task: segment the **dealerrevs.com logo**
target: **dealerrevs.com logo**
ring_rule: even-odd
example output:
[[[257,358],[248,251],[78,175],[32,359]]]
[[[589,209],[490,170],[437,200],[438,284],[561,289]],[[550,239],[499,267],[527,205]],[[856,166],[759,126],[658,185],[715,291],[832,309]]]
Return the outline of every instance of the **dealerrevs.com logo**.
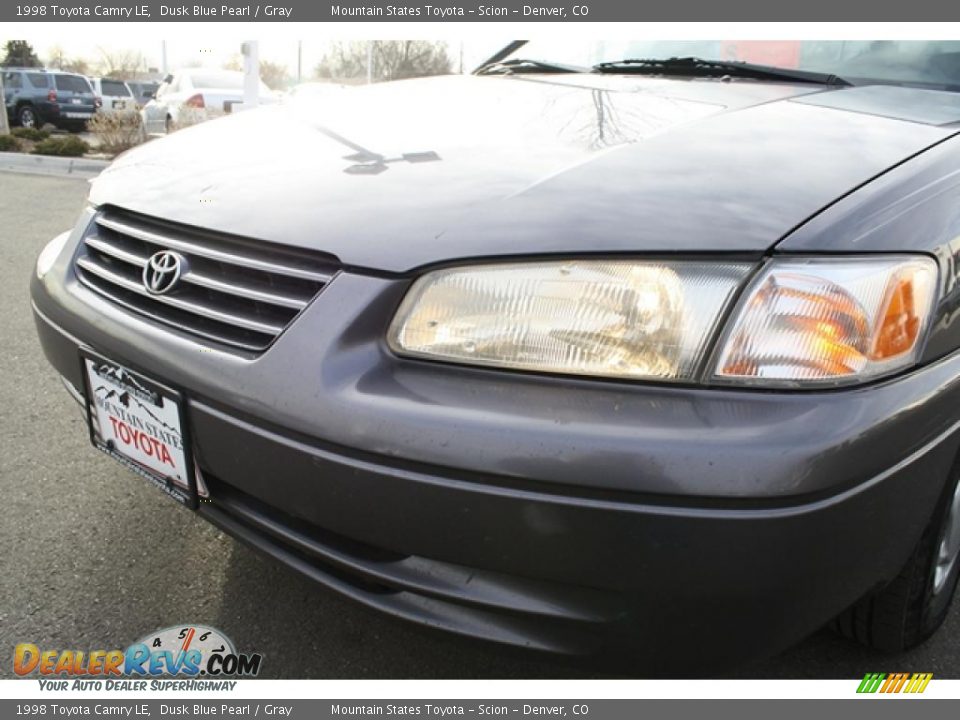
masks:
[[[193,624],[184,624],[163,629],[149,634],[124,649],[104,650],[44,649],[33,643],[18,643],[14,650],[14,673],[19,676],[39,675],[42,689],[57,690],[76,689],[145,690],[150,678],[150,689],[232,689],[234,682],[213,682],[225,677],[254,677],[260,673],[263,656],[258,653],[238,653],[232,641],[223,632],[211,627]],[[195,681],[186,683],[182,681],[164,682],[159,678],[187,678]],[[210,679],[201,682],[195,680],[201,676]]]
[[[901,693],[912,694],[923,693],[933,677],[933,673],[867,673],[861,682],[856,692],[871,694],[875,693],[890,694],[897,694]]]

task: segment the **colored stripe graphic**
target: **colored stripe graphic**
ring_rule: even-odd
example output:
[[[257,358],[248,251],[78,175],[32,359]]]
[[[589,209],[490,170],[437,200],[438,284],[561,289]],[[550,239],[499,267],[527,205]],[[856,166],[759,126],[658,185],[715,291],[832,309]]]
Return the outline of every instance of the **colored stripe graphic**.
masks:
[[[867,673],[864,677],[857,689],[856,693],[870,694],[874,693],[889,694],[903,693],[916,694],[923,693],[933,677],[933,673]]]
[[[882,673],[867,673],[857,690],[858,693],[872,693],[876,692],[886,675]]]

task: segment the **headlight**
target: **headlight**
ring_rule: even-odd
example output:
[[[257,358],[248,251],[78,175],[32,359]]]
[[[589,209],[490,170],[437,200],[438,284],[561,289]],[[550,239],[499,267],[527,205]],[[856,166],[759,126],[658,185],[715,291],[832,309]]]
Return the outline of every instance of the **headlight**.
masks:
[[[603,260],[574,261],[476,266],[434,271],[418,279],[406,296],[387,334],[390,347],[399,354],[472,364],[545,372],[628,378],[693,379],[722,311],[748,272],[750,264],[682,261],[674,262]]]
[[[776,385],[853,382],[891,373],[915,363],[933,306],[938,278],[936,262],[926,257],[888,256],[850,259],[780,259],[773,262],[754,280],[738,307],[714,369],[716,379],[744,383]]]
[[[70,237],[70,230],[62,233],[49,242],[41,251],[37,259],[36,266],[36,272],[38,279],[42,279],[45,274],[50,270]]]

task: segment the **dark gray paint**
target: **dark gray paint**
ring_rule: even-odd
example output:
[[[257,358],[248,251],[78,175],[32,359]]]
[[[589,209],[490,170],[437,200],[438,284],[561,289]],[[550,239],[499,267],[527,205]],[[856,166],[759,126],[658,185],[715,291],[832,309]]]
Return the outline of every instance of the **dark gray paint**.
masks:
[[[952,129],[789,101],[818,88],[754,83],[576,76],[572,81],[467,76],[388,83],[333,94],[308,109],[266,108],[186,130],[125,155],[93,185],[91,199],[202,227],[332,253],[347,265],[400,273],[425,265],[486,256],[604,253],[738,252],[759,254],[831,202],[908,157],[955,133]],[[405,162],[402,154],[436,152],[437,161]],[[916,91],[880,88],[909,103]],[[863,102],[875,111],[874,95]],[[378,165],[377,154],[390,161]],[[826,95],[857,91],[831,90]]]
[[[250,358],[219,351],[122,311],[78,284],[66,251],[48,275],[31,283],[38,330],[47,358],[77,385],[81,344],[184,391],[202,469],[284,513],[347,538],[413,557],[434,581],[446,563],[514,578],[497,587],[512,591],[528,579],[551,586],[559,608],[570,600],[569,586],[591,585],[625,602],[630,611],[599,629],[531,623],[529,602],[508,613],[477,600],[440,605],[441,587],[386,593],[344,580],[336,568],[292,552],[282,540],[237,526],[224,505],[200,509],[211,520],[318,581],[386,612],[464,633],[576,653],[603,636],[640,653],[652,672],[688,672],[761,656],[798,639],[898,572],[931,515],[957,453],[960,359],[951,340],[955,288],[957,144],[932,110],[927,124],[882,117],[874,94],[861,112],[794,102],[810,87],[659,81],[578,78],[573,82],[494,78],[452,78],[372,87],[331,106],[323,128],[299,127],[285,109],[251,113],[175,135],[129,155],[96,182],[91,199],[183,222],[335,254],[348,265],[265,354]],[[884,250],[925,252],[939,258],[945,294],[925,367],[866,387],[820,392],[769,392],[545,377],[399,359],[384,346],[386,328],[417,267],[497,255],[521,257],[589,253],[741,253],[759,259],[770,253],[876,252]],[[254,152],[251,162],[236,153],[236,136],[285,118],[288,142]],[[598,134],[596,101],[616,106],[620,123]],[[91,215],[87,212],[67,246],[75,249]]]

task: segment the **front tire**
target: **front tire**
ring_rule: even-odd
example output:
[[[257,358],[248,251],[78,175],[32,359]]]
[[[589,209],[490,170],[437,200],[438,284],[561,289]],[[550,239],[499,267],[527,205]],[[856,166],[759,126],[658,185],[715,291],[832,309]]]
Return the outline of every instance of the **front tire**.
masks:
[[[35,109],[29,105],[22,105],[17,112],[17,121],[20,126],[27,128],[39,128],[39,117]]]
[[[834,621],[833,628],[842,634],[863,644],[882,651],[900,652],[914,647],[929,639],[945,620],[960,577],[960,469],[959,460],[951,470],[950,478],[932,519],[905,566],[891,583],[857,602]]]

